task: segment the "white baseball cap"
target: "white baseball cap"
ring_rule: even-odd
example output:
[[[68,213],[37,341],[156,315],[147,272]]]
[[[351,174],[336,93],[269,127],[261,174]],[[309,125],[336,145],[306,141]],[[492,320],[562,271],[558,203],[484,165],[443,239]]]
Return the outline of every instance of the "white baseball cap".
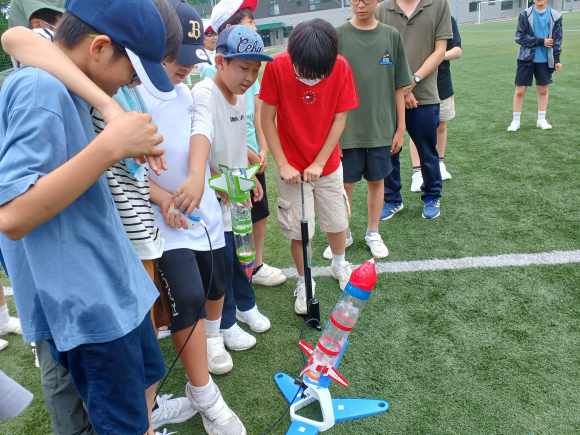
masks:
[[[249,8],[253,11],[257,8],[258,0],[221,0],[213,9],[210,20],[210,26],[204,30],[207,31],[212,30],[218,32],[219,28],[237,12],[242,9]]]

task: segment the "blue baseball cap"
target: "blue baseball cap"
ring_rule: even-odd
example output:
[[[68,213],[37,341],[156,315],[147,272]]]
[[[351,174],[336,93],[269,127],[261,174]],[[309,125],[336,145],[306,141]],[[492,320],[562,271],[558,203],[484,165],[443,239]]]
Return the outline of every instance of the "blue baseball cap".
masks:
[[[258,34],[248,27],[242,24],[238,25],[226,27],[219,35],[216,45],[216,54],[219,53],[225,58],[235,58],[260,61],[273,62],[274,58],[263,53],[264,47],[262,39]]]
[[[65,0],[65,9],[101,34],[109,36],[113,41],[126,49],[129,58],[140,80],[147,90],[155,97],[162,100],[169,100],[177,96],[174,88],[162,65],[165,52],[166,36],[165,28],[161,15],[151,0]]]
[[[180,52],[176,60],[185,65],[191,65],[205,62],[211,64],[211,62],[203,45],[205,39],[203,22],[196,9],[185,0],[169,0],[169,2],[176,11],[181,23],[183,31],[182,43]]]

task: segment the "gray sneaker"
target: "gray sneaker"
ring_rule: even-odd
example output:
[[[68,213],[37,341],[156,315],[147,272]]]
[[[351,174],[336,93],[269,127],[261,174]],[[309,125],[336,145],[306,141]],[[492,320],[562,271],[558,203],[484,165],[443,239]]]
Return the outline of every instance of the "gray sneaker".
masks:
[[[198,411],[202,418],[205,430],[210,435],[247,435],[247,431],[238,417],[229,407],[224,400],[219,389],[215,383],[216,395],[216,400],[212,403],[203,407],[197,403],[190,392],[190,385],[189,381],[186,387],[186,394],[193,408]]]

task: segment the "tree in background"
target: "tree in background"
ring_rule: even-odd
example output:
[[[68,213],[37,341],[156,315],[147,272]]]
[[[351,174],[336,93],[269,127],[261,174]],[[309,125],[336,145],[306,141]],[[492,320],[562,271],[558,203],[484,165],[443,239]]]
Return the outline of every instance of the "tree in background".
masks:
[[[8,15],[10,0],[0,0],[0,36],[8,29]],[[0,46],[0,71],[7,69],[12,67],[12,63],[9,55],[5,53],[3,49],[2,50]]]

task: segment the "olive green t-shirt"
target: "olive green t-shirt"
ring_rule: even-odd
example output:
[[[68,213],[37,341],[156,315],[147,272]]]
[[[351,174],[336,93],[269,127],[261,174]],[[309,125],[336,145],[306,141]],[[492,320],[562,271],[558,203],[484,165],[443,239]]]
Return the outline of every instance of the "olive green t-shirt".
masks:
[[[398,31],[393,27],[380,23],[373,30],[361,30],[347,22],[337,27],[339,43],[339,54],[346,58],[353,70],[360,102],[359,107],[349,112],[340,143],[341,149],[362,148],[370,148],[391,146],[396,129],[396,110],[395,89],[406,86],[413,83],[412,75],[408,64],[402,39]]]
[[[401,8],[397,5],[396,0],[386,0],[378,4],[375,14],[378,20],[396,28],[400,33],[404,43],[408,61],[413,74],[417,72],[424,62],[434,52],[435,41],[453,39],[453,34],[448,0],[421,0],[411,16],[407,17]],[[421,77],[421,82],[413,89],[413,93],[420,105],[435,104],[440,104],[437,85],[437,69],[427,77]]]
[[[18,26],[30,27],[30,16],[35,12],[41,9],[49,9],[58,11],[64,14],[64,0],[12,0],[10,5],[9,18],[9,26],[10,28]]]

